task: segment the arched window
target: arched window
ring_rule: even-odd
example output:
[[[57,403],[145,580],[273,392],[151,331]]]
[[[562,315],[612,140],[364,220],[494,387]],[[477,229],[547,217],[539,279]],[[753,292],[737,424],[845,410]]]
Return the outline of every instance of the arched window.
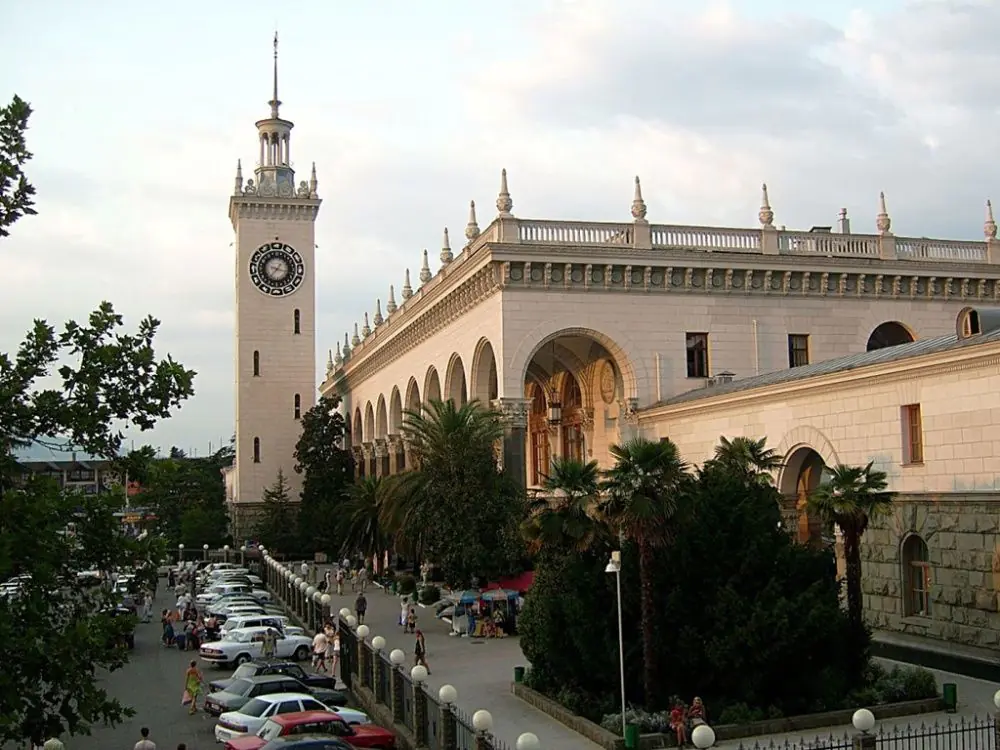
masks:
[[[544,390],[540,387],[534,384],[533,389],[531,410],[529,418],[529,423],[531,446],[531,486],[538,486],[542,484],[549,471],[550,459],[549,427],[546,400]]]
[[[260,463],[261,459],[260,438],[255,436],[253,439],[253,463]]]
[[[293,333],[297,335],[300,334],[301,315],[299,309],[295,309],[293,315]]]
[[[578,382],[570,373],[566,373],[561,410],[562,436],[562,458],[583,463],[585,454],[584,447],[582,395]]]
[[[260,353],[256,349],[253,353],[253,376],[260,376]]]
[[[300,394],[295,393],[294,396],[294,419],[299,420],[301,417],[301,399]]]
[[[931,573],[927,543],[918,535],[912,534],[905,539],[902,546],[902,572],[904,583],[904,616],[930,616],[930,603]]]

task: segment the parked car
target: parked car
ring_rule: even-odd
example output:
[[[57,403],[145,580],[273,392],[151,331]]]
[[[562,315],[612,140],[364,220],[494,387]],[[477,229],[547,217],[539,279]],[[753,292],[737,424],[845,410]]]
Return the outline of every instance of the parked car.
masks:
[[[338,738],[328,735],[290,735],[272,740],[263,746],[263,750],[354,750],[350,744]]]
[[[290,624],[289,617],[282,615],[270,615],[263,613],[237,614],[228,614],[226,621],[220,629],[224,633],[234,630],[258,627],[272,627],[284,633]]]
[[[396,739],[394,733],[373,723],[349,725],[340,713],[317,711],[304,711],[299,713],[280,713],[268,718],[256,734],[237,737],[226,742],[224,750],[259,750],[275,739],[282,737],[309,735],[330,736],[346,742],[350,748],[376,748],[384,750],[394,750]]]
[[[288,660],[270,659],[258,659],[246,663],[237,668],[230,678],[211,681],[209,687],[214,692],[223,691],[235,680],[275,674],[293,677],[311,688],[321,688],[340,693],[339,696],[330,698],[335,705],[343,705],[347,703],[347,695],[338,690],[335,677],[331,675],[310,673],[305,671],[300,664]]]
[[[243,735],[253,736],[259,732],[268,719],[278,715],[312,712],[332,713],[338,715],[345,721],[357,720],[358,725],[371,723],[368,716],[356,710],[323,705],[313,697],[299,692],[287,693],[270,693],[247,702],[241,708],[222,714],[215,728],[215,737],[218,742],[226,742]]]
[[[263,637],[268,627],[229,631],[224,638],[201,646],[199,653],[205,661],[221,665],[232,664],[240,665],[262,656],[262,645]],[[277,633],[275,656],[281,658],[292,658],[302,661],[311,658],[312,639],[304,635],[285,635]]]
[[[225,594],[234,593],[250,594],[257,601],[270,601],[270,594],[264,589],[256,588],[249,584],[235,583],[219,583],[213,585],[202,593],[197,594],[195,599],[201,607],[202,606],[214,603]]]
[[[269,675],[260,677],[244,678],[234,681],[223,691],[210,693],[205,700],[205,712],[211,715],[218,716],[226,712],[238,710],[251,699],[272,694],[282,694],[292,692],[301,693],[301,683],[291,678],[287,678],[281,675]]]

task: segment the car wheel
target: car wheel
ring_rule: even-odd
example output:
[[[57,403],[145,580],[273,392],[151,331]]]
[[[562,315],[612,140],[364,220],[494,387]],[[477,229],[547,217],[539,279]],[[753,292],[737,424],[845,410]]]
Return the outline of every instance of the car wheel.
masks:
[[[243,653],[237,656],[234,662],[237,667],[243,665],[251,660],[251,655]]]
[[[302,661],[309,659],[310,655],[310,650],[307,645],[302,645],[296,649],[294,656],[297,660]]]

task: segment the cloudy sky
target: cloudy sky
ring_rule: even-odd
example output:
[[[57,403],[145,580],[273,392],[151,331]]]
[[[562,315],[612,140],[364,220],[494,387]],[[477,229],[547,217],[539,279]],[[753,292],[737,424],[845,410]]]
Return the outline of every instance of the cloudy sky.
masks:
[[[0,304],[0,350],[10,351],[35,316],[57,321],[83,316],[104,298],[113,301],[132,324],[149,312],[164,320],[159,345],[198,372],[195,398],[145,440],[202,451],[232,433],[233,255],[227,205],[237,157],[252,165],[257,152],[253,122],[268,113],[272,30],[280,29],[282,114],[296,122],[292,152],[301,171],[316,161],[324,204],[317,229],[319,309],[318,372],[335,342],[409,267],[416,272],[423,247],[436,255],[443,226],[461,235],[470,198],[480,202],[482,225],[490,219],[501,167],[508,168],[515,213],[529,218],[627,220],[633,175],[641,175],[652,222],[756,226],[760,182],[768,181],[777,223],[799,228],[834,223],[839,207],[848,207],[856,231],[873,232],[879,190],[885,190],[897,234],[981,239],[985,198],[1000,199],[998,105],[1000,101],[1000,1],[811,0],[682,1],[676,0],[344,0],[171,2],[37,0],[4,3],[0,36],[7,62],[0,70],[0,98],[17,93],[33,104],[30,177],[39,190],[38,216],[21,221],[0,245],[6,277]]]

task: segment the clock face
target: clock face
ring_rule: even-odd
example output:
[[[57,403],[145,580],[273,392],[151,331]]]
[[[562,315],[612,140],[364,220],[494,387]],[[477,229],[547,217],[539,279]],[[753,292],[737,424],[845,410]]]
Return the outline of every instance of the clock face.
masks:
[[[289,245],[277,241],[260,246],[252,255],[249,265],[250,279],[258,289],[269,296],[279,297],[294,293],[301,285],[304,278],[304,262],[300,254]]]

